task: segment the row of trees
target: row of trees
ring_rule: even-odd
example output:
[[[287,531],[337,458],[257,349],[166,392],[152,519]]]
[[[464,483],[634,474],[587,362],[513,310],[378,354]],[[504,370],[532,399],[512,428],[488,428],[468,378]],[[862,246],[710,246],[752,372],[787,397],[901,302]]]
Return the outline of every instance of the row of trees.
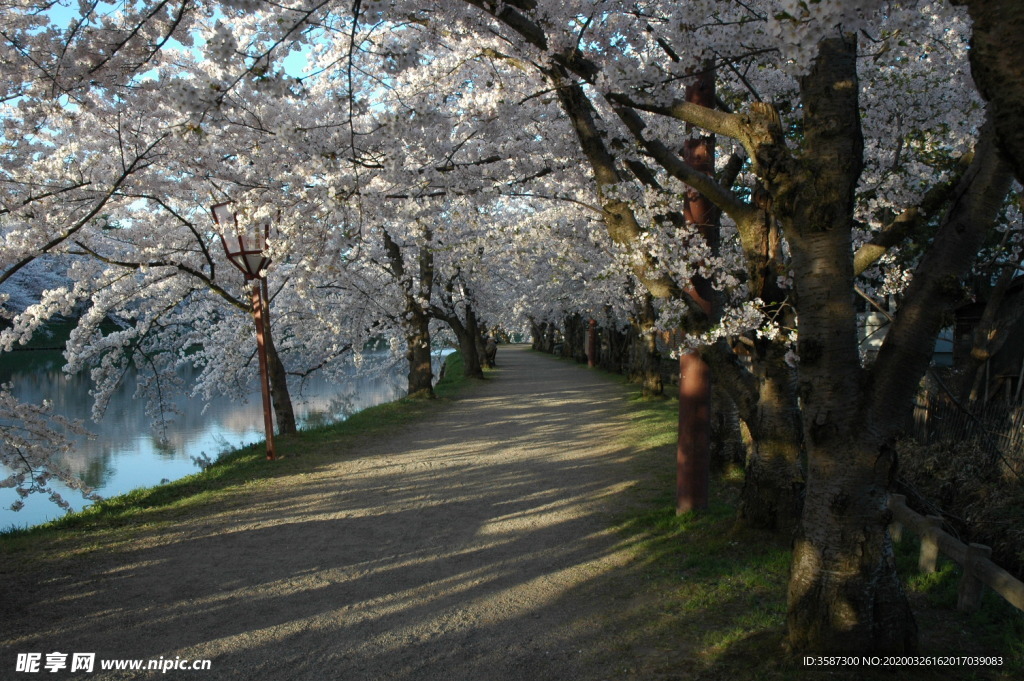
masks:
[[[0,349],[9,351],[59,314],[80,320],[66,350],[69,371],[92,370],[98,408],[131,363],[151,397],[176,388],[175,368],[187,361],[203,369],[194,393],[241,389],[251,379],[253,350],[239,277],[226,267],[205,209],[210,202],[233,198],[253,217],[273,216],[271,296],[279,405],[289,377],[341,367],[372,339],[386,338],[410,362],[410,392],[429,394],[429,338],[444,324],[470,356],[484,323],[541,327],[575,315],[633,327],[652,358],[656,332],[684,328],[678,352],[688,375],[712,372],[752,436],[743,506],[746,521],[796,533],[789,597],[789,642],[795,650],[898,652],[916,647],[916,627],[894,568],[885,499],[895,465],[891,445],[928,363],[933,340],[980,250],[1015,267],[1021,257],[1014,171],[1021,176],[1020,112],[1022,11],[1013,1],[866,3],[775,1],[474,0],[459,2],[299,0],[288,5],[251,0],[172,0],[78,7],[23,0],[1,5],[2,121],[0,295],[8,297],[44,260],[63,277],[31,304],[9,307]],[[878,358],[865,364],[857,346],[856,297],[900,300]],[[6,482],[30,489],[44,460],[7,436],[2,457],[17,473]],[[4,397],[4,414],[18,420],[25,409]]]

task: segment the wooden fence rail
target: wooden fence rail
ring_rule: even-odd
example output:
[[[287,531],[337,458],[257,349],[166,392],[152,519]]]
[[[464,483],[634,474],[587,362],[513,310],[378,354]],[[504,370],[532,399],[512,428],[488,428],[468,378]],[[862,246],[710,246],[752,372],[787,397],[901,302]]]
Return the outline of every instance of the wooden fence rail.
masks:
[[[990,587],[1018,610],[1024,611],[1024,583],[990,560],[991,548],[980,544],[964,544],[941,529],[942,518],[938,516],[922,516],[907,507],[904,495],[891,494],[887,505],[894,516],[890,530],[894,541],[899,541],[904,527],[911,530],[921,538],[919,568],[925,572],[934,572],[940,552],[962,566],[963,572],[958,593],[958,610],[973,611],[978,609],[985,585]]]

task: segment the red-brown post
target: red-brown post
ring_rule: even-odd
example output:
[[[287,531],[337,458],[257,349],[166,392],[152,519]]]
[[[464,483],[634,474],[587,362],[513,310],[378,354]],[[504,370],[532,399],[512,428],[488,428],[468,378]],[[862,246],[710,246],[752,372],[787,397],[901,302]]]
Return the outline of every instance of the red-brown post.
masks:
[[[711,410],[711,370],[698,352],[694,351],[680,355],[679,396],[679,430],[677,450],[677,482],[676,505],[677,514],[708,508],[710,492]],[[687,195],[684,212],[687,222],[695,227],[712,248],[716,250],[718,238],[717,232],[718,214],[714,204],[692,189]],[[706,135],[695,139],[687,139],[684,144],[684,158],[690,166],[708,175],[714,175],[715,136]],[[698,75],[686,89],[686,101],[711,108],[716,107],[714,70],[709,67]],[[710,318],[713,312],[713,292],[709,282],[696,276],[687,292]]]
[[[266,438],[267,456],[268,461],[276,459],[273,436],[273,419],[271,409],[268,363],[265,344],[265,335],[263,315],[263,306],[260,282],[258,279],[252,281],[251,294],[252,312],[256,328],[258,356]]]
[[[677,514],[706,509],[709,504],[710,480],[710,453],[711,435],[710,431],[711,379],[709,366],[697,352],[689,352],[680,355],[680,388],[676,507]]]

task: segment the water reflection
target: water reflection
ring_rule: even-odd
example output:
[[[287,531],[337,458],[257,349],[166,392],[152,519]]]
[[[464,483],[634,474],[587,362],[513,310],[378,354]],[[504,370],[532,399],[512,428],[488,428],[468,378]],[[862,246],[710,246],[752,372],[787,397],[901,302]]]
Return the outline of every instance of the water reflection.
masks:
[[[264,439],[260,392],[251,393],[244,404],[219,398],[209,402],[178,395],[171,400],[175,411],[162,427],[146,412],[144,401],[134,399],[135,383],[129,379],[111,399],[106,414],[99,424],[91,421],[90,379],[84,375],[66,376],[60,370],[64,359],[56,352],[27,352],[18,354],[9,367],[0,367],[0,382],[13,382],[15,394],[23,401],[37,403],[50,399],[56,413],[82,421],[97,436],[89,441],[75,437],[76,447],[63,461],[64,466],[81,477],[105,497],[183,477],[198,470],[193,457],[215,458],[223,452]],[[397,399],[406,393],[405,367],[400,363],[383,371],[353,373],[343,380],[331,382],[317,376],[290,387],[300,429],[334,422],[364,408]],[[60,515],[61,511],[40,495],[31,495],[20,512],[6,510],[16,497],[14,490],[3,488],[0,492],[0,528],[37,524]],[[365,367],[375,363],[378,368],[389,359],[385,353],[377,356],[366,355]],[[76,510],[85,504],[75,491],[64,495]]]

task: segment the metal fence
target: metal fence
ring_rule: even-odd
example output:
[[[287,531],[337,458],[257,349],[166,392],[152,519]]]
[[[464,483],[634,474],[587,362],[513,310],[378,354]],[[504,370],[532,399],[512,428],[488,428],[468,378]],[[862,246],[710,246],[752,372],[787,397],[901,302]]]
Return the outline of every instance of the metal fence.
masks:
[[[1011,405],[1003,403],[991,403],[982,407],[965,407],[951,401],[921,399],[915,407],[914,424],[916,437],[922,444],[953,443],[972,446],[995,461],[1000,461],[1008,470],[1019,478],[1024,479],[1024,405]]]

